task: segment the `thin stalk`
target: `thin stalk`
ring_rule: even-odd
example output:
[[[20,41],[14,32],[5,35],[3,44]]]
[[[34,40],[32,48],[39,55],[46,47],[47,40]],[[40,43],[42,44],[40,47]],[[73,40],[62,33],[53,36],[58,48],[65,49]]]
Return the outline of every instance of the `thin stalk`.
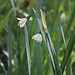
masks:
[[[28,62],[29,74],[30,75],[31,75],[31,68],[30,59],[30,55],[29,44],[28,37],[27,28],[25,24],[24,29],[24,33],[25,39],[26,49]]]
[[[9,28],[8,35],[7,44],[8,56],[8,71],[9,75],[12,75],[12,62],[11,64],[12,56],[12,52],[11,43],[11,39],[12,27],[13,20],[13,16],[12,14],[9,24],[10,25]]]
[[[52,43],[51,38],[49,33],[45,34],[47,35],[48,40],[51,47],[51,51],[53,56],[55,67],[56,67],[57,75],[60,74],[58,75],[62,75],[62,72],[60,67],[59,66],[59,65],[56,53]]]
[[[61,23],[60,19],[59,18],[59,23],[62,35],[65,47],[66,50],[67,48],[64,35],[63,29]]]

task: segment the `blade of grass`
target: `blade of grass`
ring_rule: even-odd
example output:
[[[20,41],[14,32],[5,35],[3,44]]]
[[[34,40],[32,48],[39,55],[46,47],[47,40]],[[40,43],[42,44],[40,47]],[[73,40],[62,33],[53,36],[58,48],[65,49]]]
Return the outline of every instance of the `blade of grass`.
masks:
[[[26,56],[25,58],[26,52],[26,51],[25,47],[26,49],[25,45],[21,54],[21,59],[20,70],[20,74],[24,75],[22,74],[24,74],[24,67],[27,67],[25,66],[26,64],[25,60],[26,62]],[[25,64],[25,65],[24,66],[24,64]],[[25,75],[26,75],[26,74],[25,73]]]
[[[49,62],[50,67],[53,75],[56,75],[53,73],[55,73],[52,69],[53,66],[51,64],[50,57],[49,57],[47,49],[45,44],[43,44],[44,48],[44,50],[48,58],[47,58]],[[44,41],[44,43],[45,43],[45,42]],[[46,48],[46,49],[45,50],[45,48]]]
[[[65,51],[67,48],[66,43],[64,35],[63,28],[62,28],[60,19],[59,18],[59,23],[62,35],[65,47]]]
[[[71,54],[73,46],[74,46],[75,42],[75,26],[71,34],[70,39],[67,46],[67,54],[64,54],[64,57],[62,61],[61,67],[62,73],[63,73],[67,62]]]
[[[29,46],[28,37],[27,28],[25,24],[24,29],[24,33],[25,39],[26,49],[27,55],[28,63],[29,75],[31,75],[31,70],[30,57],[30,53]]]
[[[16,17],[16,10],[15,5],[13,0],[10,0],[14,11],[15,19]]]
[[[71,68],[72,70],[71,65],[71,61],[70,60],[72,59],[69,59],[67,63],[66,70],[66,75],[72,75]]]
[[[59,32],[57,34],[55,45],[56,53],[58,57],[59,49],[60,45],[59,47],[60,41],[60,35],[61,33],[59,29]]]
[[[54,60],[55,65],[56,67],[57,75],[59,74],[62,75],[62,72],[60,67],[59,66],[58,60],[57,57],[56,52],[53,46],[50,35],[51,34],[47,33],[48,39],[51,47]]]
[[[10,20],[9,23],[10,26],[9,27],[8,35],[7,44],[8,56],[8,71],[9,75],[12,75],[12,66],[11,62],[12,58],[12,52],[11,43],[11,39],[12,27],[13,19],[13,15],[12,15]]]
[[[5,75],[7,75],[4,65],[1,60],[0,58],[0,64],[3,70]]]

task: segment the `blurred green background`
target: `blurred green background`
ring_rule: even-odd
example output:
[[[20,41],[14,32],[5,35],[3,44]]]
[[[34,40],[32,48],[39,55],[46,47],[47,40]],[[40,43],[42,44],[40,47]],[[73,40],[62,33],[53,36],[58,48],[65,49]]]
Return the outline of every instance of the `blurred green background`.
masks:
[[[32,21],[27,21],[26,25],[28,36],[29,47],[31,64],[31,75],[53,75],[52,67],[50,66],[52,65],[51,62],[50,56],[46,45],[43,38],[42,44],[33,40],[32,37],[34,35],[40,32],[40,29],[37,22],[33,12],[32,8],[34,8],[39,16],[41,17],[40,10],[41,8],[44,13],[48,30],[49,33],[51,37],[51,40],[55,49],[59,65],[60,67],[62,63],[62,61],[66,61],[66,62],[63,74],[61,75],[75,75],[75,40],[70,36],[75,36],[75,0],[0,0],[0,75],[29,75],[28,64],[27,56],[25,39],[26,35],[25,36],[24,28],[20,28],[18,25],[18,22],[17,17],[21,18],[25,18],[26,16],[23,14],[26,13],[32,17]],[[65,44],[64,44],[62,35],[59,23],[59,19],[62,13],[66,14],[65,15],[65,19],[61,20],[61,26],[62,26],[65,39],[67,48],[68,55],[66,60],[63,60],[64,56],[66,57],[67,54],[65,54]],[[72,42],[68,42],[71,40],[72,40]],[[57,75],[57,74],[53,74],[55,75]],[[68,51],[69,48],[69,53]]]

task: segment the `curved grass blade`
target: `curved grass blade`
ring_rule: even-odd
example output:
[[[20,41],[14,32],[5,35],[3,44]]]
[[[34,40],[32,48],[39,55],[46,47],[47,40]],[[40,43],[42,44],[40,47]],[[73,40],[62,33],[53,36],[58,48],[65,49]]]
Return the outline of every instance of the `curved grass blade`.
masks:
[[[28,62],[29,74],[30,75],[31,75],[31,70],[30,57],[30,53],[29,46],[28,37],[27,28],[25,24],[24,29],[24,33],[25,39],[26,49]]]
[[[71,54],[73,46],[74,46],[75,42],[75,26],[71,34],[70,39],[67,46],[67,54],[64,54],[64,56],[61,66],[62,73],[63,73],[68,60]]]

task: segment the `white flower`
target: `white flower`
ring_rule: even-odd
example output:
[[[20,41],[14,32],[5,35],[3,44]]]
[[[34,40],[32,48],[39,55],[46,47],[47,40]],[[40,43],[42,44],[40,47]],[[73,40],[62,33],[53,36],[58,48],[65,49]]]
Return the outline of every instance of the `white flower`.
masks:
[[[65,17],[65,13],[62,13],[60,17],[62,18],[60,19],[64,19]]]
[[[20,26],[20,28],[24,27],[25,23],[26,25],[27,19],[28,18],[17,18],[19,21],[18,26]]]
[[[28,15],[25,11],[23,14],[25,17],[29,17],[29,13]],[[34,19],[31,17],[28,19],[31,21]]]
[[[41,43],[42,41],[42,35],[41,34],[37,34],[33,36],[32,39],[36,40],[36,41]]]

